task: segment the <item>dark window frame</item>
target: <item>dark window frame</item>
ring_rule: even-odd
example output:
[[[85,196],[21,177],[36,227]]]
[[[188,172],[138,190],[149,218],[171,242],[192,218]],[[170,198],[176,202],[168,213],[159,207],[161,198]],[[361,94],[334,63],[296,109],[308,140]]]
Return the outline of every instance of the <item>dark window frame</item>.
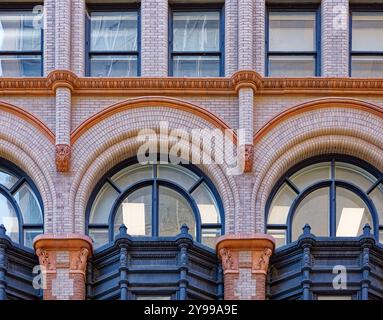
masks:
[[[91,64],[91,56],[119,56],[123,55],[128,56],[134,55],[137,56],[137,77],[141,76],[141,7],[139,3],[123,3],[119,4],[111,4],[107,5],[103,4],[87,4],[86,10],[85,43],[86,56],[85,71],[85,75],[90,78]],[[91,31],[90,12],[123,12],[137,12],[137,51],[94,51],[92,52],[90,47],[91,43]]]
[[[108,243],[97,248],[97,252],[114,241],[116,235],[114,231],[114,219],[120,204],[130,194],[146,186],[152,186],[152,201],[151,224],[151,236],[135,236],[132,238],[142,239],[149,238],[151,239],[159,237],[159,212],[158,203],[159,185],[164,186],[173,190],[179,194],[188,202],[192,209],[195,218],[196,228],[196,234],[195,241],[203,245],[201,241],[202,237],[202,229],[220,229],[222,236],[225,231],[225,219],[223,204],[220,196],[216,188],[210,179],[200,169],[193,165],[181,163],[177,165],[187,169],[196,174],[199,178],[195,184],[188,190],[185,189],[175,182],[170,182],[169,180],[157,178],[157,165],[160,163],[153,164],[153,179],[144,179],[137,182],[123,190],[121,190],[109,179],[115,174],[128,167],[137,163],[137,158],[133,157],[120,163],[107,172],[98,182],[92,192],[86,208],[86,234],[89,235],[89,229],[101,229],[108,230]],[[197,205],[191,195],[194,191],[204,182],[212,193],[217,205],[220,218],[220,223],[212,224],[202,224],[200,220],[200,213]],[[113,205],[108,217],[108,224],[93,224],[89,223],[92,206],[99,192],[106,183],[112,186],[119,194]]]
[[[379,243],[379,232],[383,230],[383,221],[379,221],[379,217],[373,201],[370,199],[369,194],[374,191],[377,187],[383,183],[383,173],[373,166],[361,159],[350,156],[334,154],[329,154],[308,159],[303,161],[289,169],[273,188],[268,198],[265,209],[265,233],[269,230],[284,230],[286,233],[286,245],[292,244],[292,226],[293,218],[297,208],[302,200],[313,191],[326,187],[330,187],[329,202],[329,236],[324,238],[336,239],[336,223],[336,187],[340,186],[356,194],[367,206],[371,214],[373,226],[371,226],[375,238]],[[335,179],[335,162],[342,162],[351,164],[359,167],[365,170],[374,176],[378,180],[365,192],[361,189],[352,183],[347,181]],[[296,196],[289,210],[287,220],[285,224],[268,224],[268,218],[272,202],[277,193],[285,182],[290,186]],[[288,178],[296,172],[310,165],[323,162],[331,162],[331,178],[324,180],[318,181],[305,188],[304,190],[301,190]]]
[[[40,75],[37,75],[37,77],[42,77],[44,73],[44,30],[45,29],[41,28],[40,43],[40,50],[24,51],[0,51],[0,57],[10,55],[35,56],[33,55],[40,56],[41,66]],[[0,11],[7,12],[5,11],[14,12],[21,12],[30,11],[32,12],[34,7],[40,5],[44,4],[41,2],[26,3],[22,2],[18,3],[12,2],[8,2],[6,3],[0,3]],[[5,77],[7,76],[0,76],[0,78]],[[25,77],[24,75],[20,77]]]
[[[19,234],[19,243],[13,243],[16,245],[21,247],[25,250],[33,250],[30,248],[25,246],[24,231],[36,229],[41,229],[44,233],[44,208],[42,198],[36,186],[30,177],[22,170],[17,166],[9,161],[5,159],[0,157],[0,168],[7,170],[18,178],[18,181],[9,189],[1,185],[0,186],[0,194],[4,196],[12,205],[12,206],[15,211],[18,220]],[[14,194],[17,193],[24,183],[27,183],[34,193],[37,198],[41,210],[43,223],[41,224],[24,224],[23,217],[21,210],[14,197]]]
[[[269,56],[314,56],[315,60],[315,72],[314,77],[321,77],[321,6],[317,4],[309,4],[299,5],[295,4],[289,5],[280,5],[267,5],[266,10],[265,37],[265,74],[268,78],[270,76],[269,63]],[[315,13],[315,19],[316,17],[315,25],[316,29],[315,34],[316,39],[315,40],[316,46],[315,51],[290,52],[272,51],[269,50],[269,16],[271,12],[311,12]]]
[[[168,41],[168,50],[169,54],[168,61],[168,70],[169,76],[173,77],[174,72],[173,60],[174,56],[220,56],[220,64],[219,77],[224,77],[225,73],[225,11],[224,4],[220,3],[215,4],[191,4],[185,5],[177,4],[169,6]],[[182,51],[183,52],[173,51],[173,12],[198,12],[203,12],[209,11],[212,12],[219,12],[220,16],[220,52],[198,52],[192,51],[188,52]]]
[[[374,12],[381,12],[383,16],[383,4],[363,4],[365,5],[357,4],[350,5],[349,12],[349,76],[352,77],[352,60],[353,56],[381,56],[383,59],[383,50],[378,52],[372,51],[352,51],[353,29],[352,16],[353,12],[367,13]]]

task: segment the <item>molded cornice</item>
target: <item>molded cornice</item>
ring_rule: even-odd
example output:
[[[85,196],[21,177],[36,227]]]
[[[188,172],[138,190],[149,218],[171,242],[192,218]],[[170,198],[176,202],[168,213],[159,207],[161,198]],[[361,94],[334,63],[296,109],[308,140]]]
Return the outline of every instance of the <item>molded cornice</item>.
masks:
[[[254,71],[245,70],[234,73],[231,77],[221,78],[185,78],[163,77],[101,78],[77,77],[73,72],[62,70],[55,70],[46,77],[36,78],[1,78],[0,83],[0,95],[16,94],[21,95],[53,95],[56,88],[64,86],[70,88],[74,94],[106,95],[111,94],[147,95],[160,94],[189,95],[235,95],[240,87],[252,87],[257,95],[270,94],[364,94],[383,94],[383,78],[323,78],[319,77],[307,78],[274,78],[262,77]]]

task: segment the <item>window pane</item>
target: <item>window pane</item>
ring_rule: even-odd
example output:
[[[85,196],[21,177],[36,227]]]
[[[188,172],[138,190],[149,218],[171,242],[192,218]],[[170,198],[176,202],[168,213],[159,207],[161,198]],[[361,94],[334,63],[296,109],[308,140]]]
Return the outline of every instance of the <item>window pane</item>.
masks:
[[[151,236],[152,204],[152,187],[148,186],[140,189],[132,193],[123,201],[118,210],[115,218],[114,225],[115,235],[118,234],[119,227],[124,223],[127,228],[127,234],[134,236]]]
[[[352,12],[352,51],[383,51],[383,41],[379,41],[378,39],[383,39],[383,12]]]
[[[219,56],[173,56],[173,75],[176,77],[220,77],[220,60]]]
[[[316,51],[316,41],[315,36],[316,32],[315,23],[315,12],[271,12],[269,15],[269,51],[284,51],[288,52],[309,51]]]
[[[151,179],[153,178],[153,165],[147,165],[135,164],[124,169],[115,174],[111,179],[121,190],[125,190],[125,189],[142,180]]]
[[[3,169],[0,169],[0,184],[9,189],[18,181],[18,178],[8,172]]]
[[[137,295],[136,298],[136,300],[171,300],[171,296],[157,296],[141,295]]]
[[[218,11],[216,12],[173,12],[173,51],[202,51],[220,51],[220,15]]]
[[[270,235],[274,237],[275,241],[276,248],[280,247],[286,244],[286,231],[284,230],[278,230],[270,229],[266,232]]]
[[[202,243],[207,246],[211,248],[215,249],[217,241],[217,240],[221,235],[221,230],[220,228],[212,229],[208,228],[210,229],[202,229]]]
[[[282,77],[280,76],[289,77],[296,77],[315,76],[315,56],[269,56],[269,76]]]
[[[199,209],[201,218],[201,222],[204,224],[216,223],[220,223],[220,218],[218,208],[214,197],[211,191],[205,183],[203,183],[191,194],[196,202]]]
[[[383,56],[352,56],[352,77],[383,77]]]
[[[374,204],[375,207],[378,215],[379,221],[380,224],[383,225],[383,185],[381,184],[373,190],[369,195],[370,198]]]
[[[12,240],[13,241],[18,243],[19,241],[19,230],[18,219],[15,210],[12,205],[4,196],[0,194],[0,224],[4,225],[7,231],[6,233]]]
[[[352,297],[350,296],[332,295],[334,296],[326,295],[321,295],[317,297],[317,300],[352,300]]]
[[[311,231],[314,235],[319,236],[329,236],[329,188],[323,188],[314,191],[304,198],[297,208],[293,219],[292,226],[292,240],[295,241],[303,232],[302,230],[305,224],[309,224],[311,227]]]
[[[108,229],[99,229],[93,228],[95,229],[89,229],[89,235],[92,239],[94,248],[97,248],[109,242],[109,240]]]
[[[41,234],[43,234],[43,230],[41,229],[29,229],[24,231],[24,244],[26,247],[33,248],[33,241],[35,237]]]
[[[343,180],[352,183],[360,188],[365,192],[371,187],[373,183],[375,183],[377,179],[372,175],[365,170],[356,166],[350,164],[337,162],[335,168],[335,178],[339,180]]]
[[[195,231],[196,229],[194,216],[193,212],[189,204],[185,198],[178,193],[171,189],[165,187],[159,186],[159,234],[162,236],[174,236],[180,233],[180,229],[183,224],[185,224],[190,228],[189,233],[195,237]]]
[[[301,170],[293,174],[290,179],[301,191],[311,185],[320,181],[327,180],[331,179],[331,171],[330,162],[322,163],[315,164],[308,166]]]
[[[90,76],[95,77],[126,77],[137,76],[137,56],[111,56],[103,55],[101,56],[92,56],[90,63]]]
[[[111,210],[119,194],[109,183],[105,183],[99,192],[93,204],[90,216],[89,223],[92,224],[108,224],[108,221]]]
[[[6,12],[2,11],[0,14],[0,51],[41,51],[41,21],[39,21],[42,17],[38,13],[26,12]]]
[[[23,186],[15,193],[14,197],[20,208],[21,212],[23,216],[23,220],[25,224],[43,224],[43,220],[42,213],[39,202],[35,194],[27,184],[23,184]]]
[[[91,12],[91,51],[137,51],[137,12]]]
[[[167,180],[175,183],[179,185],[185,189],[185,190],[189,190],[195,183],[200,178],[195,174],[186,168],[176,165],[158,165],[157,170],[157,174],[158,178]]]
[[[271,204],[268,219],[268,224],[286,224],[289,211],[291,206],[297,195],[287,184],[284,184],[277,193],[274,198]]]
[[[362,199],[358,196],[352,192],[346,189],[342,188],[336,188],[336,209],[337,227],[336,236],[353,237],[357,236],[362,234],[363,228],[367,223],[372,227],[373,227],[370,213],[366,205]]]
[[[8,77],[29,76],[27,77],[40,76],[41,74],[41,55],[4,55],[0,57],[0,76]]]

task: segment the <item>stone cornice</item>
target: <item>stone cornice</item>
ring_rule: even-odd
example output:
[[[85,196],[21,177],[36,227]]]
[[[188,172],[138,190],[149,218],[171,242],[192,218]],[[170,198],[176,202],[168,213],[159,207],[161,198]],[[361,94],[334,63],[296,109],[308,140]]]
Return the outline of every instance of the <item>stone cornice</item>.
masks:
[[[346,94],[383,94],[383,78],[366,78],[362,79],[352,78],[274,78],[262,77],[256,72],[249,70],[245,70],[234,73],[231,77],[219,78],[186,78],[162,77],[102,78],[77,77],[73,72],[62,70],[55,70],[46,77],[36,78],[0,78],[0,95],[8,95],[12,94],[23,95],[53,95],[56,87],[67,87],[76,95],[111,95],[115,94],[124,95],[151,95],[155,94],[192,95],[235,95],[238,90],[243,87],[251,87],[257,95],[270,94]]]

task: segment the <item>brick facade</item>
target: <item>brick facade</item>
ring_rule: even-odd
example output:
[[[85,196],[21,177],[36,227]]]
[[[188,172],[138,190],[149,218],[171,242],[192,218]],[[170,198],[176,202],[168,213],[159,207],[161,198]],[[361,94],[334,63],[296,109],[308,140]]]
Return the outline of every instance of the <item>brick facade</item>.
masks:
[[[13,162],[25,171],[35,183],[43,199],[46,234],[64,237],[70,235],[81,239],[85,234],[85,211],[91,193],[99,179],[110,169],[122,161],[136,154],[139,144],[136,139],[137,133],[142,128],[158,128],[159,121],[168,121],[170,129],[181,128],[191,131],[196,128],[215,128],[221,125],[234,130],[246,129],[242,144],[246,149],[250,169],[238,176],[227,175],[228,164],[198,166],[212,180],[222,199],[225,216],[225,232],[231,235],[245,235],[265,233],[265,205],[272,188],[287,169],[305,158],[326,153],[336,153],[354,155],[383,170],[382,130],[383,126],[383,109],[382,83],[368,84],[362,82],[352,86],[343,78],[348,76],[348,30],[333,22],[345,7],[348,13],[348,0],[322,0],[322,77],[337,77],[339,80],[327,79],[329,88],[320,89],[322,82],[313,84],[304,79],[289,84],[271,79],[267,89],[264,84],[266,0],[226,0],[225,5],[225,78],[231,86],[235,81],[230,77],[243,70],[257,71],[234,88],[222,88],[211,93],[205,87],[196,92],[200,78],[186,89],[179,85],[167,86],[168,66],[168,17],[169,3],[165,0],[141,0],[141,76],[146,78],[155,77],[164,88],[159,93],[143,87],[142,93],[131,92],[131,83],[117,93],[109,89],[116,84],[112,81],[103,86],[98,78],[92,80],[96,90],[80,84],[85,72],[85,0],[45,0],[46,27],[44,31],[44,76],[54,77],[54,70],[68,71],[66,80],[54,81],[54,86],[47,89],[19,90],[25,83],[16,85],[14,89],[0,87],[0,156]],[[238,244],[233,248],[238,266],[233,272],[225,270],[225,299],[265,299],[265,273],[253,267],[255,257],[259,258],[257,246]],[[72,251],[64,247],[50,248],[56,268],[48,274],[48,286],[44,297],[48,299],[85,299],[83,270],[70,268]],[[270,238],[262,249],[273,249]],[[73,139],[73,135],[78,128],[85,129]],[[96,116],[109,108],[113,110],[105,115]],[[69,80],[73,73],[79,77]]]

